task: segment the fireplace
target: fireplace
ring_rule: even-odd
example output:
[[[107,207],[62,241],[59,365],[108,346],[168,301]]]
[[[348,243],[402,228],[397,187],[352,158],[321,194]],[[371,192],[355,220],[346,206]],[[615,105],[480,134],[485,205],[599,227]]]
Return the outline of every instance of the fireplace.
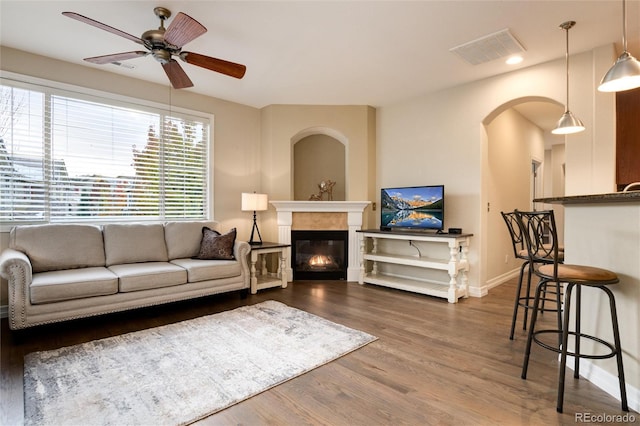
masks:
[[[348,231],[322,230],[291,230],[291,250],[293,274],[293,280],[347,280],[348,240]]]
[[[361,229],[363,222],[363,212],[370,203],[369,201],[269,201],[276,208],[276,219],[278,227],[278,242],[282,244],[292,244],[291,233],[296,230],[339,230],[348,232],[347,250],[345,251],[347,274],[347,281],[358,281],[360,271],[359,250],[360,239],[357,231]],[[310,226],[308,222],[302,227],[293,221],[301,214],[313,214],[312,222],[319,226]],[[286,271],[289,282],[293,279],[293,273],[292,248],[286,260]],[[334,219],[328,223],[324,215],[329,213],[334,214]],[[323,221],[316,221],[314,216],[319,213]],[[339,228],[335,224],[337,218],[341,218]]]

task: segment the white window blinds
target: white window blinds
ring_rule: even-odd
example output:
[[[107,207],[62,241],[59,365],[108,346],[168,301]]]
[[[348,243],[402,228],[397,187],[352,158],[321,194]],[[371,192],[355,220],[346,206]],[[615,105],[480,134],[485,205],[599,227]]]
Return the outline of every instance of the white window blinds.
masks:
[[[204,117],[71,93],[32,85],[14,84],[3,80],[0,86],[2,99],[0,123],[0,222],[6,223],[93,220],[124,220],[207,219],[209,120]]]

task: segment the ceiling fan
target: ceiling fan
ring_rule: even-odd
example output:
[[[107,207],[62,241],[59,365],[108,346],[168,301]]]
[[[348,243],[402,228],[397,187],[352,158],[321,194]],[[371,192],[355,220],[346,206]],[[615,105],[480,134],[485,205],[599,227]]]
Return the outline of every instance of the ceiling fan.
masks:
[[[160,25],[158,29],[145,31],[140,38],[84,16],[73,12],[62,12],[63,15],[128,39],[145,47],[147,51],[140,50],[86,58],[83,60],[97,64],[103,64],[114,63],[143,56],[152,55],[162,66],[173,87],[177,89],[192,87],[193,84],[181,66],[173,57],[175,56],[187,63],[240,79],[244,76],[247,66],[191,52],[182,51],[183,46],[206,32],[206,28],[196,20],[180,11],[165,30],[164,21],[172,15],[168,9],[161,7],[155,7],[154,12],[160,20]]]

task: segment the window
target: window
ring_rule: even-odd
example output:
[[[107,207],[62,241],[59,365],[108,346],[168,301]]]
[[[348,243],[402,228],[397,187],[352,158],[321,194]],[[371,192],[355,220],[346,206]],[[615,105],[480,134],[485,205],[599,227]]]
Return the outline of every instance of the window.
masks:
[[[68,91],[2,79],[0,85],[0,222],[6,224],[42,222],[125,220],[206,219],[208,214],[209,119],[192,113],[184,113]]]

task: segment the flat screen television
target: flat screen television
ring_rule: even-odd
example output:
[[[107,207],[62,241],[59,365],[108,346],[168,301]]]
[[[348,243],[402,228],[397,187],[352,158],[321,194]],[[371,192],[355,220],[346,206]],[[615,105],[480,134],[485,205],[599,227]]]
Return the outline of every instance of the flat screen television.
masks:
[[[381,229],[433,230],[440,231],[444,230],[444,185],[385,188],[381,189]]]

